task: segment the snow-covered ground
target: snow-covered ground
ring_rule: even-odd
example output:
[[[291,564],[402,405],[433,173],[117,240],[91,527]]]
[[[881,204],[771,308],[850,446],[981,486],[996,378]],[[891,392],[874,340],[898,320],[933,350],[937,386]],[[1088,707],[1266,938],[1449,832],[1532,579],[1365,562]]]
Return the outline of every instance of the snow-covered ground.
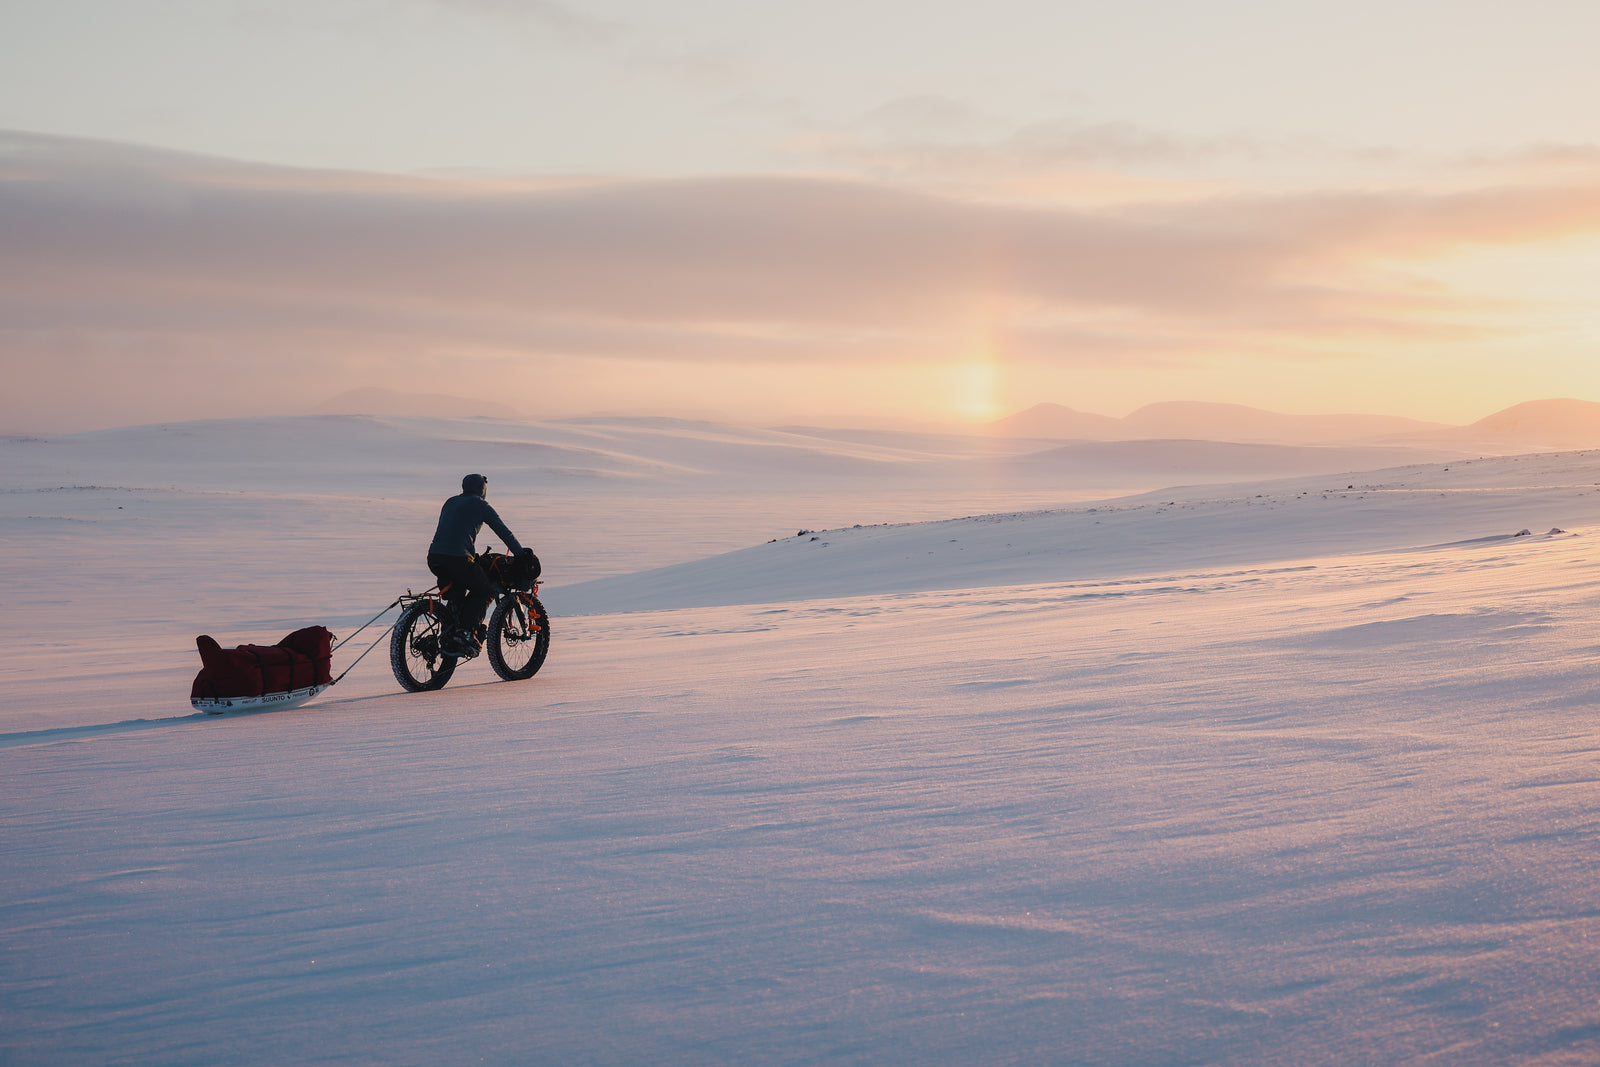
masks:
[[[1307,465],[1258,471],[1261,480],[1102,499],[1106,470],[1037,476],[1027,443],[789,434],[646,421],[551,425],[331,419],[257,420],[6,443],[0,607],[0,1063],[1421,1063],[1592,1062],[1600,1057],[1600,732],[1595,728],[1600,454],[1430,460],[1347,475]],[[187,713],[195,634],[268,641],[311,621],[348,633],[405,587],[426,584],[419,557],[440,498],[468,468],[491,473],[491,500],[546,560],[555,641],[535,679],[504,684],[473,663],[439,694],[402,695],[377,651],[323,698],[299,710],[213,719]],[[1146,492],[1161,484],[1155,463],[1116,487]]]

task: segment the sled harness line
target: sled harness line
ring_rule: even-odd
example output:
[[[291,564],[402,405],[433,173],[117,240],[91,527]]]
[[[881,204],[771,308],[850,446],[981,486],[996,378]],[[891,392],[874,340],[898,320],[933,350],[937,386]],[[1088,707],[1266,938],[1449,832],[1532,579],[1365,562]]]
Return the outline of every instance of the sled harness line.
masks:
[[[343,645],[347,643],[400,603],[398,597],[349,636],[333,645],[331,651],[338,651]]]
[[[395,628],[392,624],[338,676],[328,683],[331,686],[337,684],[346,675]],[[400,604],[397,598],[369,620],[353,633],[333,646],[333,651],[337,650],[354,638],[388,612]]]

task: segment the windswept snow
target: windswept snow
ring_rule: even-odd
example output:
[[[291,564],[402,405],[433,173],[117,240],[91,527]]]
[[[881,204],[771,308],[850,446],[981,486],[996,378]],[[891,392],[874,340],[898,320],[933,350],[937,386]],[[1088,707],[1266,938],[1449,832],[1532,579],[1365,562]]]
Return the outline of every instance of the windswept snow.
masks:
[[[768,544],[642,573],[598,580],[552,591],[553,602],[569,613],[645,610],[1030,583],[1272,563],[1333,554],[1401,550],[1470,537],[1494,540],[1536,528],[1542,535],[1558,525],[1600,525],[1600,453],[1551,457],[1515,457],[1369,472],[1352,481],[1326,476],[1240,486],[1184,488],[1061,509],[970,516],[942,521],[801,531]]]
[[[792,433],[752,451],[751,432],[673,423],[567,427],[332,419],[159,428],[13,444],[0,506],[7,548],[0,700],[0,1063],[274,1063],[1558,1063],[1600,1058],[1600,901],[1593,886],[1600,804],[1595,619],[1600,454],[1521,456],[1198,487],[1090,503],[1068,483],[1051,502],[1033,481],[899,488],[897,470],[976,459],[946,440],[835,440],[798,457]],[[313,621],[348,632],[420,574],[437,499],[468,468],[490,472],[492,500],[546,559],[555,634],[548,666],[530,682],[500,683],[475,663],[439,694],[401,695],[376,652],[320,701],[293,711],[215,718],[186,714],[194,632],[252,641]],[[582,450],[587,487],[553,489],[571,451]],[[205,449],[169,447],[172,432],[194,433]]]

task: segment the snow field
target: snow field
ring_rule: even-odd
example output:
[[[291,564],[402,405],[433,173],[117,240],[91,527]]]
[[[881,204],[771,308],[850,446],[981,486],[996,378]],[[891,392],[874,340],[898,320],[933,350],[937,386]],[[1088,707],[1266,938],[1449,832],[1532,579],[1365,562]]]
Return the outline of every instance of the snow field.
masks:
[[[12,737],[5,755],[12,860],[5,865],[7,1062],[583,1061],[1405,1062],[1449,1046],[1453,1061],[1488,1063],[1591,1048],[1600,1024],[1594,957],[1595,741],[1582,621],[1598,597],[1580,536],[1236,572],[558,620],[558,656],[530,683],[490,685],[476,664],[441,694],[340,698],[296,711]]]
[[[556,617],[549,663],[532,681],[500,684],[480,661],[437,694],[402,695],[376,653],[318,702],[290,711],[213,718],[186,714],[194,631],[255,640],[316,620],[350,631],[420,570],[413,545],[438,503],[345,493],[348,470],[268,472],[303,489],[245,484],[232,494],[155,479],[53,479],[108,488],[3,493],[9,661],[0,673],[0,1063],[217,1063],[1562,1063],[1600,1056],[1599,899],[1593,886],[1600,793],[1594,532],[1600,465],[1588,454],[1189,491],[928,526],[834,525],[816,540],[748,536],[783,513],[782,493],[755,497],[745,513],[704,489],[629,500],[573,492],[548,539],[508,490],[497,502],[561,577],[574,556],[592,568],[546,590]],[[809,498],[825,521],[866,499],[856,485]],[[703,563],[693,555],[726,540],[753,547]],[[833,574],[871,592],[839,597]],[[666,568],[613,580],[626,565]]]

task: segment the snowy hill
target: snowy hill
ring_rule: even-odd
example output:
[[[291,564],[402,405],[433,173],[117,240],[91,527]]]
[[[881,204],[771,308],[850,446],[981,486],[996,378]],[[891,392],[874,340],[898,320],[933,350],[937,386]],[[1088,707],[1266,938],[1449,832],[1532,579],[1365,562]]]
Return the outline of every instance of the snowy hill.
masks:
[[[1437,427],[1421,421],[1397,417],[1353,414],[1317,415],[1289,415],[1233,404],[1190,402],[1164,402],[1144,406],[1122,419],[1127,429],[1140,436],[1167,438],[1189,438],[1289,444],[1342,444],[1383,441],[1397,434],[1421,432]]]
[[[405,415],[455,418],[484,417],[515,419],[519,416],[510,406],[483,399],[427,393],[416,393],[377,387],[368,387],[344,391],[317,405],[313,412],[317,414]]]
[[[1046,511],[973,516],[937,522],[806,531],[763,545],[704,560],[552,590],[551,601],[567,613],[630,611],[1095,579],[1210,568],[1256,565],[1339,554],[1402,550],[1433,544],[1509,537],[1524,529],[1542,534],[1555,527],[1600,525],[1600,454],[1490,459],[1367,472],[1353,482],[1323,478],[1183,489]]]
[[[14,486],[47,488],[63,484],[179,485],[209,489],[262,488],[319,490],[336,479],[342,491],[433,494],[468,470],[496,470],[522,486],[603,488],[608,484],[629,492],[690,486],[735,491],[806,487],[879,489],[950,485],[1076,489],[1153,488],[1174,482],[1344,470],[1461,454],[1432,447],[1289,448],[1205,442],[1124,441],[1097,445],[1042,446],[1036,439],[807,428],[764,429],[660,418],[586,418],[536,422],[512,419],[355,415],[330,415],[205,421],[124,428],[59,436],[0,439]]]
[[[995,435],[1064,440],[1114,441],[1179,439],[1285,445],[1347,446],[1357,444],[1438,449],[1476,454],[1506,454],[1600,447],[1600,404],[1572,399],[1548,399],[1517,404],[1465,426],[1447,426],[1398,417],[1362,415],[1289,415],[1240,405],[1196,402],[1166,402],[1147,405],[1122,418],[1093,415],[1046,402],[988,424],[987,431]]]
[[[989,423],[985,429],[998,436],[1028,437],[1052,439],[1119,440],[1128,438],[1124,421],[1113,417],[1081,412],[1058,404],[1045,402]]]
[[[1592,840],[1600,795],[1594,728],[1600,453],[1407,463],[1361,474],[1310,473],[1093,500],[1033,483],[1039,442],[762,431],[667,421],[509,421],[328,418],[156,427],[1,444],[0,567],[0,1063],[280,1064],[317,1062],[1294,1064],[1588,1062],[1600,1049]],[[382,622],[334,657],[342,672],[373,636],[379,647],[330,692],[297,711],[209,718],[187,708],[196,633],[256,641],[317,621],[346,636],[422,573],[420,553],[439,503],[465,467],[491,471],[491,498],[547,559],[553,640],[547,666],[532,680],[502,684],[475,661],[438,693],[402,694],[383,663]]]
[[[1554,399],[1520,403],[1463,428],[1462,437],[1467,440],[1499,442],[1503,445],[1550,450],[1600,447],[1600,403],[1568,399]]]
[[[998,435],[1067,440],[1121,441],[1143,439],[1182,439],[1291,445],[1344,445],[1386,442],[1397,435],[1425,433],[1447,427],[1399,417],[1351,414],[1341,415],[1289,415],[1241,405],[1185,401],[1153,403],[1120,418],[1079,412],[1061,405],[1042,403],[988,424],[987,431]]]

